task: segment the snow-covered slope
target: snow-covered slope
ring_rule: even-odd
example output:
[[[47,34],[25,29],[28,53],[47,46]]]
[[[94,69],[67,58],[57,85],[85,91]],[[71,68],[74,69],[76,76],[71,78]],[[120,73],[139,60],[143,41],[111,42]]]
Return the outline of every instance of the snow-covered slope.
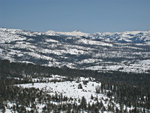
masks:
[[[126,103],[126,100],[132,101],[128,98],[132,96],[126,97],[128,93],[124,95],[121,97],[122,94],[119,86],[112,84],[104,83],[91,77],[73,77],[71,78],[66,76],[54,75],[50,75],[47,77],[43,77],[38,76],[37,78],[32,78],[28,79],[28,83],[26,78],[20,78],[16,77],[12,80],[20,80],[20,84],[14,84],[14,85],[11,89],[14,93],[11,95],[15,95],[13,100],[9,99],[10,98],[10,96],[6,102],[2,100],[4,104],[1,104],[5,107],[4,108],[0,107],[0,112],[11,113],[9,112],[14,112],[19,113],[25,111],[23,112],[46,113],[44,112],[51,113],[56,113],[56,111],[60,113],[68,113],[68,110],[77,113],[113,113],[120,112],[124,111],[125,113],[129,113],[135,109],[135,108],[142,113],[143,113],[142,110],[145,109],[145,113],[149,113],[150,109],[146,109],[144,105],[147,100],[141,99],[141,97],[146,98],[148,97],[145,93],[140,97],[135,97],[139,99],[142,104],[136,108],[136,105]],[[14,91],[13,88],[14,88],[18,89]],[[127,100],[123,99],[124,96]],[[92,109],[96,107],[98,109]],[[26,82],[22,82],[25,80]]]
[[[68,32],[57,32],[53,31],[43,32],[36,32],[26,31],[18,29],[12,29],[0,28],[0,59],[9,59],[10,61],[25,62],[29,62],[49,66],[56,66],[61,67],[66,66],[70,68],[89,69],[103,71],[113,70],[114,71],[139,72],[148,72],[150,69],[150,31],[130,31],[126,32],[106,33],[97,33],[91,34],[78,31]]]
[[[49,95],[56,95],[63,97],[72,98],[66,102],[69,103],[75,103],[78,105],[80,105],[80,102],[82,99],[84,97],[86,101],[84,101],[90,105],[95,104],[98,102],[103,104],[106,109],[105,113],[114,113],[111,111],[109,111],[109,106],[113,105],[114,108],[116,109],[116,108],[120,109],[120,107],[119,103],[116,103],[114,99],[115,97],[112,98],[108,97],[107,93],[112,91],[110,90],[104,90],[101,92],[101,82],[95,81],[95,79],[91,77],[92,78],[86,78],[82,77],[76,78],[72,81],[64,81],[62,77],[58,75],[53,75],[53,77],[51,78],[42,78],[46,80],[55,79],[53,78],[54,76],[56,80],[59,79],[63,81],[55,82],[50,82],[52,81],[46,82],[36,83],[36,81],[40,79],[36,78],[32,78],[32,83],[24,84],[22,84],[16,85],[23,88],[35,88],[41,90],[45,92]],[[124,110],[126,107],[127,111],[133,109],[133,107],[129,107],[124,105]],[[51,101],[50,102],[58,105],[60,104],[59,102]],[[38,107],[39,111],[44,107],[44,105]],[[99,113],[104,113],[104,111],[100,110],[99,109]],[[90,113],[86,111],[85,111],[84,113]],[[63,103],[66,103],[64,100]],[[98,92],[99,90],[100,92]],[[57,78],[58,77],[60,78]]]

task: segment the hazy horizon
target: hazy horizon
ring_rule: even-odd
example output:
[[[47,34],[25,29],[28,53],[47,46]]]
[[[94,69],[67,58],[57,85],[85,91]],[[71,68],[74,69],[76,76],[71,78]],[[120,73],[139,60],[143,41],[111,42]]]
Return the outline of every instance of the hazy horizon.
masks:
[[[149,11],[150,13],[150,1],[148,0],[136,1],[138,0],[110,0],[112,1],[106,0],[89,0],[83,1],[85,0],[60,0],[62,1],[56,0],[15,0],[12,1],[8,0],[0,0],[0,27],[20,29],[26,30],[35,31],[45,32],[49,30],[53,30],[59,32],[70,32],[76,30],[89,33],[100,32],[113,32],[136,31],[145,31],[150,30],[150,16]]]

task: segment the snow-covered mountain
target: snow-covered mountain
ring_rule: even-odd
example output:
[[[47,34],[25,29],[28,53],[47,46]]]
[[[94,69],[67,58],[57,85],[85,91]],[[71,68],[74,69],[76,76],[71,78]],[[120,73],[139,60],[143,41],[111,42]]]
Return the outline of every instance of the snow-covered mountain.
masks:
[[[91,35],[88,33],[84,33],[77,30],[70,32],[56,32],[52,30],[50,30],[45,33],[48,35],[50,35],[55,36],[53,35],[58,36],[83,36],[87,37]]]
[[[129,42],[127,43],[147,43],[147,45],[150,41],[150,31],[125,31],[127,32],[123,32],[109,33],[110,32],[102,33],[94,33],[94,34],[93,36],[99,39],[99,38],[104,39],[107,41],[111,41],[109,40],[120,42],[125,43]]]
[[[97,70],[102,71],[106,71],[110,70],[114,71],[137,72],[146,72],[150,71],[150,31],[130,31],[126,32],[106,33],[95,33],[91,34],[78,31],[68,32],[57,32],[53,31],[41,32],[36,32],[26,31],[18,29],[12,29],[0,28],[0,59],[8,59],[15,62],[27,62],[44,65],[49,66],[56,66],[61,67],[66,66],[70,68],[87,69]]]

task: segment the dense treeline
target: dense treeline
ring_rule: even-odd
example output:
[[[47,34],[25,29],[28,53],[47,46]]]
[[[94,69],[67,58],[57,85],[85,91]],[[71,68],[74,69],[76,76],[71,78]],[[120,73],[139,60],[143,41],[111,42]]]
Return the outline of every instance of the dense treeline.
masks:
[[[112,83],[126,83],[131,85],[142,86],[142,87],[145,86],[149,87],[150,85],[150,75],[145,73],[138,74],[136,73],[117,72],[99,72],[90,70],[86,70],[70,69],[66,67],[61,68],[55,67],[49,67],[37,65],[29,63],[19,63],[11,62],[8,60],[0,60],[0,77],[9,77],[7,76],[14,77],[22,77],[29,76],[33,77],[44,76],[48,76],[52,74],[63,75],[61,76],[78,77],[82,77],[80,76],[87,77],[93,77],[97,79],[97,80],[104,81],[109,81]]]
[[[145,73],[139,74],[133,73],[115,72],[111,72],[107,73],[88,70],[84,70],[70,69],[66,67],[61,68],[53,67],[49,67],[32,64],[21,63],[17,63],[11,62],[7,60],[0,60],[0,91],[0,101],[3,102],[8,100],[14,102],[12,101],[19,101],[18,97],[17,100],[16,100],[15,95],[22,95],[17,91],[21,90],[25,91],[22,93],[28,93],[24,95],[28,95],[26,98],[30,100],[26,102],[33,100],[29,96],[29,98],[28,97],[31,92],[30,89],[20,89],[17,87],[11,86],[11,85],[19,83],[29,83],[28,79],[19,80],[9,79],[7,78],[14,77],[24,78],[37,77],[47,77],[53,74],[59,74],[57,75],[67,76],[71,79],[73,80],[73,78],[82,76],[87,77],[94,77],[96,81],[100,81],[101,82],[101,86],[97,89],[97,93],[101,93],[105,94],[110,98],[114,98],[115,101],[121,105],[125,105],[129,107],[133,106],[134,110],[128,112],[135,113],[139,113],[137,112],[144,113],[150,109],[150,75]],[[77,105],[73,105],[75,109],[76,107],[80,112],[82,108],[86,110],[91,108],[92,110],[91,111],[95,113],[99,110],[107,110],[99,102],[94,105],[93,110],[91,106],[87,107],[88,105],[84,105],[85,104],[83,103],[89,104],[85,102],[86,100],[82,99],[84,102],[81,101],[81,103],[82,107]],[[124,112],[126,113],[127,111],[120,110],[118,109],[114,109],[113,106],[110,106],[110,111],[114,111],[120,113]],[[33,89],[34,101],[36,96],[40,97],[39,96],[34,94],[38,94],[39,90],[35,89]],[[47,110],[48,106],[54,106],[57,108],[58,106],[47,103],[46,106],[45,110]],[[4,109],[3,103],[0,103],[0,108]],[[73,107],[67,107],[66,110],[70,109],[70,110],[74,108]],[[45,98],[49,98],[50,101],[54,101],[52,98],[51,100],[49,96]],[[23,104],[21,100],[20,101],[18,105]],[[143,108],[143,109],[139,111],[138,108]],[[10,93],[15,96],[9,96]],[[73,106],[68,103],[67,106]],[[95,107],[96,105],[101,107],[99,108]],[[43,93],[43,95],[47,95],[44,92]],[[23,108],[17,108],[20,109],[25,109]],[[35,104],[35,101],[32,102]]]

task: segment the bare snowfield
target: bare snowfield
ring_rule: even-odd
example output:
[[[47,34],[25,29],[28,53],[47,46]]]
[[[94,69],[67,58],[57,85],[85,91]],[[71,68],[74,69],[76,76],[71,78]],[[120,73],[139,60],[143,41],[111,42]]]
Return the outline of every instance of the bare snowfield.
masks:
[[[80,99],[84,96],[89,104],[89,102],[94,102],[91,99],[91,95],[95,96],[93,97],[98,97],[99,99],[104,98],[104,99],[108,99],[106,95],[102,94],[96,94],[96,92],[95,87],[100,85],[100,83],[92,82],[88,82],[87,85],[84,85],[83,82],[77,83],[78,82],[72,81],[66,81],[62,82],[58,82],[54,83],[55,82],[43,83],[34,83],[34,86],[32,83],[28,84],[23,84],[19,86],[26,88],[30,88],[34,87],[35,88],[39,88],[40,90],[44,90],[48,92],[48,94],[55,94],[56,91],[58,94],[62,94],[61,93],[65,96],[74,98],[75,99]],[[82,89],[78,89],[78,85],[81,83],[82,87]]]

